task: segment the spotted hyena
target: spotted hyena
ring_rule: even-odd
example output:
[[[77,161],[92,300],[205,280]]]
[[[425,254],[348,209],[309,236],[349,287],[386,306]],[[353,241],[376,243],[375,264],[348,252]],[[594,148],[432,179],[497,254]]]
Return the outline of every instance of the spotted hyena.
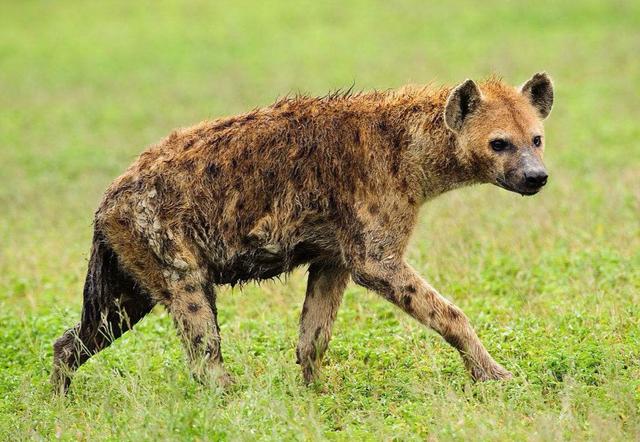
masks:
[[[469,80],[453,88],[406,87],[393,91],[354,94],[338,93],[321,98],[298,97],[283,99],[272,105],[242,115],[205,122],[173,133],[147,150],[109,187],[95,215],[93,243],[84,292],[84,304],[80,323],[65,332],[54,345],[53,382],[58,391],[67,391],[74,370],[142,319],[159,302],[172,314],[196,377],[214,379],[223,384],[231,381],[223,367],[216,304],[216,286],[271,278],[307,263],[309,267],[308,285],[300,320],[300,337],[296,354],[306,382],[314,380],[331,335],[331,329],[349,279],[375,292],[438,333],[460,353],[473,380],[506,379],[512,376],[488,354],[462,311],[437,292],[407,264],[403,257],[422,203],[454,188],[487,182],[524,195],[535,195],[548,180],[542,161],[544,140],[542,120],[550,113],[553,100],[552,82],[546,74],[539,72],[518,89],[492,78],[479,84]]]

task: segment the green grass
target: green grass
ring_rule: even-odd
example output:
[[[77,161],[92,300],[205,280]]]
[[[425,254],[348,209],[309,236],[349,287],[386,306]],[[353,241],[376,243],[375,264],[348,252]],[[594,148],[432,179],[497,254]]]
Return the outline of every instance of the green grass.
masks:
[[[3,2],[0,17],[0,439],[230,439],[393,439],[638,440],[640,434],[640,134],[638,99],[640,92],[640,2],[629,1],[453,2],[212,2]],[[165,136],[172,129],[210,117],[241,112],[296,90],[320,95],[339,87],[388,89],[409,82],[453,83],[498,72],[509,82],[520,83],[539,70],[548,70],[556,81],[557,102],[547,125],[549,185],[539,196],[525,199],[488,185],[451,193],[425,206],[407,258],[430,282],[467,312],[492,355],[517,375],[511,383],[472,384],[458,356],[442,340],[373,294],[351,285],[340,310],[321,382],[311,388],[303,388],[294,350],[305,281],[304,268],[282,282],[222,291],[219,302],[225,359],[238,384],[226,395],[190,380],[182,351],[168,315],[161,308],[79,371],[68,398],[53,398],[48,385],[53,340],[78,320],[91,231],[92,212],[105,188],[145,146]]]

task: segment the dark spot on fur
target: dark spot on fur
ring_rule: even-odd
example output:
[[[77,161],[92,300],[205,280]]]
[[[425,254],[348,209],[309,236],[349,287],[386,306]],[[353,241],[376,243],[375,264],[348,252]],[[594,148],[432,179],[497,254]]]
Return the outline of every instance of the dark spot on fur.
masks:
[[[193,338],[193,343],[196,345],[198,345],[202,343],[203,337],[202,335],[196,335],[194,339]]]
[[[416,200],[411,196],[409,196],[408,199],[408,203],[413,206],[416,205]]]
[[[318,339],[322,329],[320,328],[322,327],[318,327],[315,331],[314,336],[314,340],[317,340]]]
[[[354,143],[356,144],[360,144],[360,133],[359,129],[355,128],[357,129],[354,132]]]
[[[271,181],[275,178],[275,174],[276,175],[274,171],[270,169],[262,170],[263,181],[269,182]]]
[[[412,285],[408,285],[404,287],[404,290],[410,293],[416,293],[416,287]]]
[[[171,300],[172,296],[170,292],[166,290],[162,290],[164,291],[161,291],[161,295],[164,300]]]
[[[189,284],[188,283],[185,287],[185,291],[191,293],[195,291],[195,287],[193,285]]]
[[[197,312],[201,307],[201,305],[197,303],[189,303],[188,306],[189,311],[193,313]]]
[[[215,164],[210,164],[207,168],[206,172],[212,177],[214,178],[218,176],[220,173],[220,167]]]
[[[461,315],[457,309],[457,308],[449,306],[446,311],[448,316],[452,321],[456,321],[460,319],[461,317]]]
[[[330,214],[334,216],[336,215],[338,210],[338,206],[334,196],[333,194],[329,194],[327,201],[327,204]]]
[[[188,160],[186,160],[184,164],[187,172],[192,173],[195,171],[195,163],[192,158]]]
[[[410,315],[413,311],[412,305],[412,296],[410,295],[406,295],[401,299],[403,300],[403,304],[405,311],[407,311]]]
[[[399,173],[400,161],[398,156],[394,156],[391,166],[391,171],[392,175],[396,176]]]
[[[380,208],[378,204],[376,203],[371,203],[368,208],[369,212],[371,215],[375,215],[379,213]]]

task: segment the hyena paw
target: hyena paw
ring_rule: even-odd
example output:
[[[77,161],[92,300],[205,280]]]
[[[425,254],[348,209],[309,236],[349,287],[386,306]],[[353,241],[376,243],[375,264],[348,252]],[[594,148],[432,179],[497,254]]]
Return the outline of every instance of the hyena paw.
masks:
[[[66,370],[62,367],[54,366],[51,374],[50,381],[53,391],[55,395],[63,396],[67,394],[71,381],[71,377],[66,374]]]
[[[314,383],[319,377],[319,367],[315,364],[303,364],[302,367],[303,380],[305,385],[310,385]]]
[[[321,359],[315,351],[298,347],[296,351],[296,364],[299,364],[302,370],[303,382],[307,386],[315,382],[319,378],[320,366],[321,365],[320,360]]]
[[[479,366],[475,367],[471,370],[471,375],[474,380],[480,382],[494,380],[509,380],[513,378],[512,373],[507,370],[499,364],[494,362],[494,363],[486,367]]]
[[[229,388],[235,384],[235,380],[234,379],[228,372],[225,371],[221,373],[216,377],[215,382],[218,386],[225,390]]]
[[[208,385],[217,387],[226,390],[234,384],[234,380],[232,376],[222,367],[210,367],[205,370],[193,373],[195,379],[199,382],[204,385]]]

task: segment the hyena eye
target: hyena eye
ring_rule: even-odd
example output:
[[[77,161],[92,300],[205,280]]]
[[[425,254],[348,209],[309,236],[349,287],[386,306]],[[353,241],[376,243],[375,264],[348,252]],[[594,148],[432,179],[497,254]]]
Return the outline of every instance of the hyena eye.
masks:
[[[508,142],[502,139],[495,139],[490,142],[491,147],[494,151],[499,152],[505,150],[508,146]]]
[[[533,138],[533,142],[534,146],[539,147],[541,144],[541,136],[534,136]]]

